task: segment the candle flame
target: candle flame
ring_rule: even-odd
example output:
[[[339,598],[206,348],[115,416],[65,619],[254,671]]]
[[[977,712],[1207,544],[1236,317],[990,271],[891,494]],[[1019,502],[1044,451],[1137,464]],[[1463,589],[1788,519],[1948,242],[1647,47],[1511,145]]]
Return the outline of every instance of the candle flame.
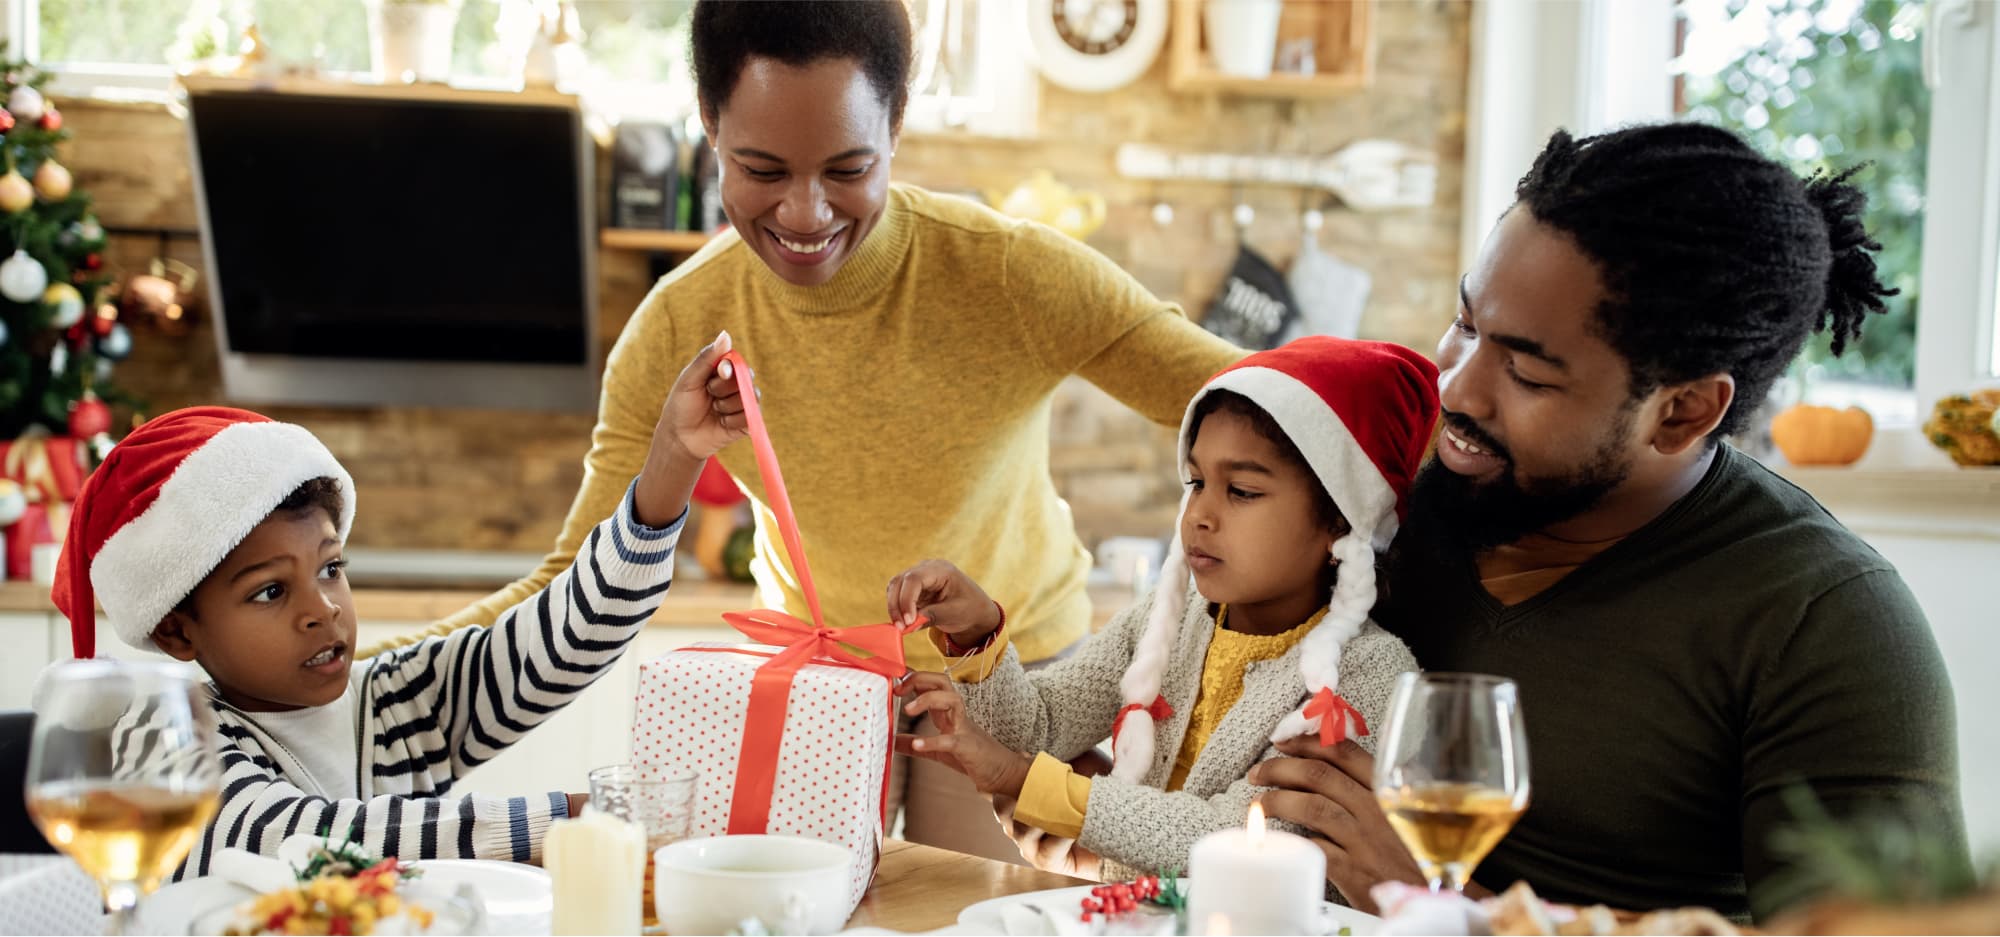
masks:
[[[1265,813],[1260,801],[1253,801],[1250,807],[1246,823],[1246,836],[1247,844],[1253,848],[1260,847],[1265,834],[1266,824]]]

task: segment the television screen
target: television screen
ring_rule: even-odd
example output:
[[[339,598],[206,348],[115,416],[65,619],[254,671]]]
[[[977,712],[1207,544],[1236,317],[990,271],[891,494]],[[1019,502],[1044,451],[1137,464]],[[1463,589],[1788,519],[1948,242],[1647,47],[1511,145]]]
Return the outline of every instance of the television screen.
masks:
[[[588,360],[584,241],[576,112],[561,108],[251,92],[192,96],[190,105],[216,280],[231,352],[320,358],[583,364]]]
[[[575,97],[550,92],[512,93],[354,85],[301,80],[266,85],[238,79],[185,78],[197,201],[225,393],[231,400],[252,403],[451,406],[518,409],[590,409],[596,401],[594,150]]]

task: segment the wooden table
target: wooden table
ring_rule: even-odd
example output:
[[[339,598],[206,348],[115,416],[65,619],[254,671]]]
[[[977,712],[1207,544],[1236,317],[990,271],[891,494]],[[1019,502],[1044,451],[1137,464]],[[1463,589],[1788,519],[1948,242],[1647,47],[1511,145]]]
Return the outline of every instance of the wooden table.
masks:
[[[1001,896],[1091,884],[1084,880],[899,840],[886,840],[876,879],[849,922],[848,927],[870,926],[908,932],[936,930],[956,924],[960,910],[981,901]]]

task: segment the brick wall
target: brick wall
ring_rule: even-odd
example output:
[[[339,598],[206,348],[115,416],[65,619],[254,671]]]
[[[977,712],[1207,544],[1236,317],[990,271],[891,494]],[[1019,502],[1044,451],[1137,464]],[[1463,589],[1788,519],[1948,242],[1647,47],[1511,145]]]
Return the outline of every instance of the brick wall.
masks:
[[[1199,311],[1229,268],[1237,242],[1229,211],[1240,197],[1257,211],[1247,241],[1283,267],[1298,249],[1304,208],[1327,207],[1322,247],[1369,270],[1375,281],[1362,334],[1429,349],[1454,308],[1468,48],[1467,4],[1434,0],[1384,0],[1377,8],[1377,78],[1369,90],[1329,100],[1263,100],[1175,94],[1166,87],[1164,59],[1136,85],[1107,95],[1078,94],[1043,84],[1039,136],[1032,140],[912,135],[901,143],[896,178],[946,191],[1003,192],[1033,169],[1049,168],[1062,182],[1101,193],[1108,202],[1107,223],[1089,241],[1159,294]],[[592,420],[588,414],[545,414],[405,407],[366,409],[273,407],[271,415],[307,425],[349,466],[368,503],[354,542],[373,547],[538,551],[550,544],[579,481]],[[1124,180],[1112,169],[1116,144],[1129,140],[1215,151],[1322,154],[1371,136],[1397,140],[1436,153],[1439,168],[1436,204],[1426,209],[1367,215],[1343,211],[1324,197],[1290,189]],[[1146,423],[1088,384],[1075,380],[1060,390],[1052,437],[1054,473],[1088,545],[1117,534],[1160,535],[1171,525],[1178,493],[1172,469],[1172,432]],[[62,102],[76,140],[66,160],[110,227],[195,229],[184,126],[157,108],[76,102]],[[204,321],[184,338],[143,335],[119,378],[159,410],[222,399],[213,334]],[[648,262],[642,255],[608,251],[601,254],[600,325],[607,344],[650,284]],[[163,246],[156,236],[118,235],[107,249],[107,260],[128,271],[139,271]],[[199,267],[199,245],[191,236],[168,239],[166,253]],[[1164,229],[1152,221],[1152,205],[1171,203],[1176,221]]]

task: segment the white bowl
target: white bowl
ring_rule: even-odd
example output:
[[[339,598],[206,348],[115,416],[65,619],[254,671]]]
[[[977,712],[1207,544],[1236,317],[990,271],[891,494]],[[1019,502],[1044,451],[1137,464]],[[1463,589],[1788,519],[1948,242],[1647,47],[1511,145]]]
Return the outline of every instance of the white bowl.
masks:
[[[655,911],[660,922],[670,934],[725,934],[747,918],[759,919],[775,933],[833,934],[844,928],[849,913],[848,892],[852,854],[840,846],[800,837],[776,835],[734,835],[685,840],[666,845],[655,851]]]

